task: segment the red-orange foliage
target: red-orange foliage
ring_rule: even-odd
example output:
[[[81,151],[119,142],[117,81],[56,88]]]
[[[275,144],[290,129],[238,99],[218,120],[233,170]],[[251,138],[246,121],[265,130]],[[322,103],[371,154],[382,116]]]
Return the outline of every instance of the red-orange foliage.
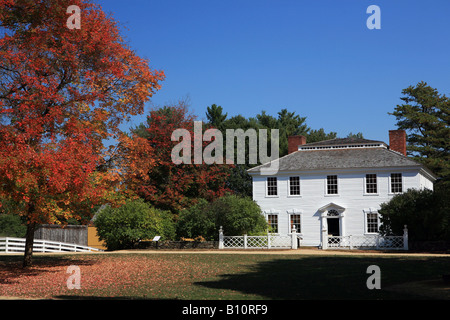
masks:
[[[30,228],[37,223],[57,223],[71,217],[80,218],[80,214],[108,195],[109,179],[117,179],[108,172],[96,172],[95,168],[103,162],[102,154],[106,151],[101,140],[117,134],[120,122],[129,115],[142,113],[144,104],[159,87],[164,77],[163,72],[150,70],[147,60],[141,59],[124,43],[115,21],[104,13],[100,7],[84,0],[0,0],[0,22],[5,31],[0,40],[0,199],[12,199],[26,208],[22,213],[26,215]],[[81,10],[81,29],[68,29],[65,24],[69,16],[66,12],[68,5],[77,5]]]
[[[195,117],[189,113],[183,102],[178,105],[153,110],[147,118],[147,124],[134,131],[147,139],[148,143],[153,149],[155,163],[148,172],[148,179],[135,184],[136,192],[142,197],[157,207],[166,210],[170,210],[175,214],[194,203],[200,198],[211,200],[224,195],[230,191],[225,184],[229,173],[229,165],[185,164],[174,164],[171,157],[172,148],[179,142],[170,140],[175,129],[187,129],[192,137],[190,145],[193,151],[194,143],[194,123]],[[202,142],[203,147],[210,142]]]

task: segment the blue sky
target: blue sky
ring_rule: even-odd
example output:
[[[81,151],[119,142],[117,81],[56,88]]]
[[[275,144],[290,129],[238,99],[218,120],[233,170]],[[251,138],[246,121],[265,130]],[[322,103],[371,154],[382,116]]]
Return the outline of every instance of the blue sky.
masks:
[[[401,90],[423,80],[443,94],[450,95],[450,0],[417,1],[407,0],[339,0],[291,1],[209,0],[161,1],[145,0],[95,0],[119,22],[130,45],[139,56],[149,58],[152,68],[165,70],[166,79],[151,101],[157,106],[189,98],[191,111],[201,119],[205,119],[206,108],[212,104],[221,105],[230,117],[239,114],[250,118],[263,110],[275,116],[283,107],[307,118],[307,124],[314,129],[323,128],[327,131],[336,131],[340,137],[350,133],[362,132],[366,138],[388,141],[388,130],[395,129],[395,117],[388,115],[400,102]],[[369,30],[365,24],[369,16],[365,11],[370,4],[381,8],[381,29]],[[131,127],[145,121],[145,116],[133,117]]]

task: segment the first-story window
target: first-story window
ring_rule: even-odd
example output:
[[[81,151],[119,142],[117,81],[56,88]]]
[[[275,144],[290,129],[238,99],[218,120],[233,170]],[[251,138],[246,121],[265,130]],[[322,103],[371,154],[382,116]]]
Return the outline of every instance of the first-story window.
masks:
[[[371,212],[373,213],[366,213],[366,228],[367,228],[366,232],[369,233],[378,233],[379,230],[378,213],[374,212],[376,213]]]
[[[268,215],[268,219],[269,231],[272,233],[278,233],[278,215],[276,215],[270,214],[272,215]]]
[[[278,195],[277,188],[277,178],[275,177],[268,177],[267,180],[267,195],[270,196],[276,196]]]
[[[290,231],[292,231],[295,225],[296,233],[301,233],[301,218],[300,214],[291,214],[290,217]]]

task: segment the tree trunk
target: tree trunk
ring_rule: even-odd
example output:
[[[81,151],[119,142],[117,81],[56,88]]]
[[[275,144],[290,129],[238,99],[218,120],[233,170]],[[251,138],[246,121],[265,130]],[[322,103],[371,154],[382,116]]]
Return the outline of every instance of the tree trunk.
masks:
[[[28,222],[27,227],[26,234],[25,253],[24,252],[23,268],[25,268],[32,265],[32,256],[34,239],[34,235],[36,223],[34,222]]]

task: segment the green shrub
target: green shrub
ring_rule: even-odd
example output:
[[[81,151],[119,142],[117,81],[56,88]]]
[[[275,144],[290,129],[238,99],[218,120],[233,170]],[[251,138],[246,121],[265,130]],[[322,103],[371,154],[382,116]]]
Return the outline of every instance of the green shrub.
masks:
[[[209,203],[204,199],[200,199],[197,204],[187,209],[181,211],[177,223],[177,236],[185,238],[194,238],[198,236],[203,236],[206,240],[210,240],[213,238],[213,234],[216,227],[215,218],[211,211],[208,209]]]
[[[380,233],[388,235],[393,234],[399,235],[403,233],[404,224],[408,226],[409,240],[450,240],[450,233],[449,226],[450,214],[448,206],[448,195],[441,192],[432,191],[427,189],[422,190],[410,189],[405,193],[396,195],[388,202],[381,204],[379,212],[381,217]]]
[[[136,200],[128,200],[123,206],[116,208],[107,207],[101,210],[95,217],[94,223],[97,228],[97,232],[100,240],[104,240],[108,249],[112,250],[133,248],[133,246],[141,240],[151,240],[157,235],[161,236],[161,239],[173,239],[175,235],[175,227],[170,213],[156,209],[152,207],[141,199]]]
[[[26,226],[23,222],[21,217],[16,214],[0,214],[0,237],[13,237],[24,238],[26,233]]]
[[[267,228],[267,223],[261,212],[261,210],[257,203],[248,197],[239,197],[234,195],[230,195],[219,198],[210,203],[203,199],[197,204],[189,208],[182,211],[177,222],[177,233],[178,237],[194,238],[202,235],[207,240],[217,239],[220,226],[222,226],[226,235],[240,235],[245,234],[252,235],[266,232]]]

